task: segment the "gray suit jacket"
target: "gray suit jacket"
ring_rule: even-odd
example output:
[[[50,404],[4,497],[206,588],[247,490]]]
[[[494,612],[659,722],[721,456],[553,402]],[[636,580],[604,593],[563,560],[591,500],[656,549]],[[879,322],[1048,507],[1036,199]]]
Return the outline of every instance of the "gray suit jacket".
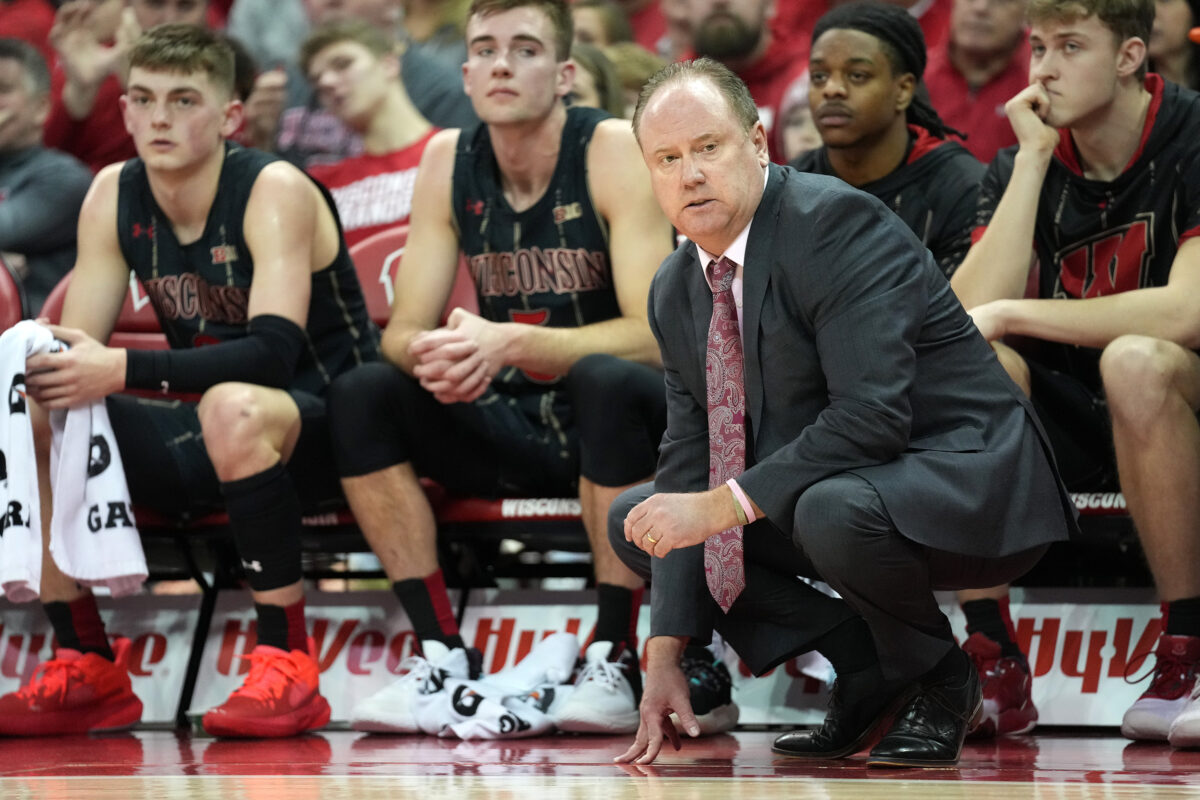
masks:
[[[1056,473],[1049,444],[1026,398],[1005,372],[951,290],[931,256],[900,219],[876,199],[835,179],[771,165],[767,186],[751,226],[743,278],[743,331],[748,428],[747,468],[738,483],[785,535],[804,522],[793,518],[798,498],[814,483],[846,471],[861,476],[875,487],[901,536],[930,547],[980,557],[1007,555],[1069,537],[1075,530],[1075,511]],[[663,263],[651,287],[649,321],[661,348],[667,385],[668,418],[654,487],[659,492],[690,492],[708,489],[708,439],[704,361],[712,300],[692,243],[686,241]],[[652,635],[701,635],[716,604],[706,603],[701,552],[653,561]],[[751,526],[746,536],[770,534],[763,526]]]

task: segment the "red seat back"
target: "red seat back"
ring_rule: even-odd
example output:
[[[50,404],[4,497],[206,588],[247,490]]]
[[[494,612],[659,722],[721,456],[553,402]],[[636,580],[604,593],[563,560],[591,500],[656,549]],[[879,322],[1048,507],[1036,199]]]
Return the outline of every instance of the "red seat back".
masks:
[[[0,259],[0,331],[7,330],[25,317],[25,296],[23,287],[9,267],[7,263]]]
[[[405,249],[409,226],[402,225],[378,233],[354,245],[350,250],[364,294],[369,316],[381,327],[386,327],[394,300],[394,289],[397,270]],[[460,306],[476,313],[478,309],[474,286],[466,267],[465,259],[460,259],[458,271],[450,297],[442,315],[443,321],[453,308]]]
[[[135,349],[166,349],[168,345],[144,288],[135,274],[130,272],[129,287],[109,341],[111,346]],[[69,272],[55,287],[48,296],[38,316],[48,317],[52,323],[58,323],[61,319],[64,301],[71,276]]]

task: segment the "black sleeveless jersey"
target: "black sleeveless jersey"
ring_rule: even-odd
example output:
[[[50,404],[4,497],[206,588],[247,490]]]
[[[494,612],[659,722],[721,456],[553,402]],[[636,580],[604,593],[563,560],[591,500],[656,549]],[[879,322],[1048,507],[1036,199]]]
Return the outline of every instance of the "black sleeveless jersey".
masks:
[[[942,271],[948,279],[962,262],[970,248],[979,186],[986,168],[956,141],[935,138],[926,129],[910,125],[910,146],[904,162],[889,174],[859,188],[879,199],[901,218],[931,252]],[[790,165],[799,171],[837,177],[829,160],[826,147],[801,153]]]
[[[1175,255],[1183,241],[1200,233],[1200,94],[1149,74],[1145,83],[1152,96],[1140,148],[1124,171],[1111,182],[1084,178],[1071,134],[1064,129],[1041,189],[1033,243],[1038,267],[1038,296],[1042,298],[1090,298],[1167,284]],[[1049,367],[1071,374],[1097,392],[1101,385],[1098,367],[1100,350],[1038,341],[1026,354]],[[992,217],[1013,172],[1016,146],[1001,151],[988,169],[980,193],[975,235],[977,241]]]
[[[151,191],[143,162],[138,157],[125,163],[120,175],[117,224],[121,253],[142,282],[171,348],[188,348],[236,339],[246,335],[248,302],[254,264],[243,234],[243,222],[251,190],[262,168],[279,159],[269,154],[228,143],[216,194],[200,239],[185,245],[178,242],[167,216],[158,206]],[[378,357],[378,332],[368,316],[355,269],[343,241],[333,263],[311,276],[311,295],[305,331],[307,342],[296,368],[292,387],[322,396],[332,379],[349,368]],[[336,221],[336,210],[327,192],[318,185]]]
[[[482,316],[494,322],[516,322],[557,327],[576,327],[621,316],[612,281],[607,227],[592,204],[587,181],[586,153],[596,125],[609,115],[591,108],[573,107],[568,110],[555,171],[542,198],[521,213],[513,210],[504,197],[487,125],[460,132],[453,176],[453,210],[462,249],[467,256]],[[502,369],[493,382],[495,390],[510,395],[541,395],[559,382],[558,376],[533,374],[511,367]]]

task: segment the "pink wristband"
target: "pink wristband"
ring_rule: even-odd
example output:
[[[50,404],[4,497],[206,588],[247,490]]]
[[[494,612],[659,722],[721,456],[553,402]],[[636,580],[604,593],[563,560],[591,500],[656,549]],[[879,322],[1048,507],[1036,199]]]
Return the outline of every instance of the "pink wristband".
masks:
[[[747,497],[735,479],[730,478],[727,483],[733,494],[735,499],[742,508],[746,515],[748,522],[747,524],[755,522],[757,518],[752,505]]]

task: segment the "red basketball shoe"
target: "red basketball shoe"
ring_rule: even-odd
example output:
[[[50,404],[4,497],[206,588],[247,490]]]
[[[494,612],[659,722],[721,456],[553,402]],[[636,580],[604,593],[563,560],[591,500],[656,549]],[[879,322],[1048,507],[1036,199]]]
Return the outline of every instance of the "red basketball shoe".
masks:
[[[1038,719],[1038,713],[1031,696],[1032,677],[1027,665],[1020,658],[1003,656],[1000,644],[980,633],[973,633],[961,647],[972,659],[982,684],[983,704],[983,719],[969,735],[975,738],[983,738],[1028,732],[1034,728]]]
[[[115,663],[93,653],[86,654],[67,648],[59,648],[53,659],[39,664],[30,683],[15,692],[0,697],[0,735],[17,736],[42,736],[118,730],[133,726],[141,720],[142,701],[132,691],[130,677],[125,665],[131,642],[121,637],[113,643]]]
[[[322,727],[330,721],[330,705],[319,693],[319,670],[316,661],[306,652],[299,650],[288,652],[266,645],[257,645],[248,657],[252,667],[242,686],[233,692],[225,703],[207,712],[202,719],[203,729],[213,736],[240,737],[286,737]]]

